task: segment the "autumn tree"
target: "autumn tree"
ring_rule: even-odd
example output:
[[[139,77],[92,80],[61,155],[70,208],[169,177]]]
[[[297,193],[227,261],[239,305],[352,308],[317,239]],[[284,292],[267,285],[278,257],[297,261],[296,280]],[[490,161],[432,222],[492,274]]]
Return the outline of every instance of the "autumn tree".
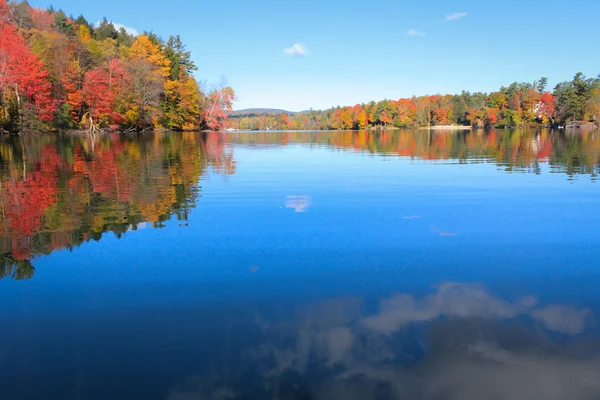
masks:
[[[133,59],[127,61],[128,76],[130,80],[126,85],[130,88],[130,100],[128,110],[123,113],[126,117],[128,123],[141,129],[156,126],[162,115],[160,104],[161,97],[164,93],[164,77],[162,71],[153,64],[142,59]]]
[[[163,106],[164,114],[161,120],[162,125],[174,130],[191,130],[198,126],[200,115],[200,93],[197,83],[192,76],[188,75],[185,71],[181,70],[179,78],[175,80],[167,80],[165,84],[165,98],[163,102]]]
[[[84,81],[81,93],[81,98],[85,111],[84,118],[82,124],[88,124],[90,131],[95,131],[101,126],[105,126],[110,124],[110,119],[114,96],[110,84],[111,75],[108,67],[99,67],[87,72],[84,77]]]
[[[41,129],[41,123],[52,121],[55,105],[51,97],[51,86],[47,79],[48,73],[45,69],[43,64],[36,55],[32,53],[22,37],[16,31],[14,26],[10,20],[10,11],[4,0],[0,0],[0,127],[10,130],[29,129]]]
[[[142,60],[159,68],[164,78],[169,77],[171,72],[171,61],[167,58],[158,44],[152,42],[150,38],[147,34],[142,34],[136,38],[131,47],[129,53],[132,58],[136,58]]]
[[[550,123],[554,124],[555,110],[555,99],[553,95],[549,92],[545,92],[540,95],[539,100],[536,109],[536,117],[538,121],[544,124]]]
[[[204,129],[215,130],[220,130],[224,128],[228,117],[228,112],[232,111],[233,103],[235,100],[235,93],[231,87],[223,87],[225,88],[216,89],[210,92],[207,96],[203,98],[201,103],[202,117],[201,127]]]

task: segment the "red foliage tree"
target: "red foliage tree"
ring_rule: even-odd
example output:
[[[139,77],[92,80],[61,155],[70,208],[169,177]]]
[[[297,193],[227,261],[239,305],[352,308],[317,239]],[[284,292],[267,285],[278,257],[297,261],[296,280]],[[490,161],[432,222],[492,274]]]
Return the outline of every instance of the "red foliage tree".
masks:
[[[211,130],[221,130],[225,125],[228,116],[227,112],[232,111],[233,102],[235,101],[235,93],[231,87],[227,87],[222,89],[216,90],[209,94],[206,104],[203,110],[203,118],[205,127]]]
[[[46,121],[50,121],[53,117],[53,113],[55,109],[55,104],[51,97],[51,85],[47,79],[48,73],[45,69],[43,64],[36,55],[32,53],[22,37],[16,31],[9,18],[9,11],[4,0],[0,0],[0,94],[6,97],[8,90],[15,98],[20,111],[25,107],[32,108],[37,116]]]
[[[31,8],[31,14],[33,26],[37,29],[40,30],[50,31],[52,28],[52,24],[54,23],[54,19],[50,11],[44,9],[38,8]]]
[[[489,108],[487,109],[486,120],[487,124],[494,126],[497,123],[499,119],[498,114],[501,111],[495,108]]]
[[[545,92],[540,95],[537,111],[537,115],[538,114],[537,118],[542,120],[546,118],[554,123],[555,109],[555,98],[551,92]]]
[[[111,90],[111,76],[106,68],[101,67],[91,70],[85,74],[83,86],[81,93],[81,98],[87,109],[90,119],[90,127],[94,127],[94,119],[104,119],[107,124],[110,115],[114,98],[114,94]]]

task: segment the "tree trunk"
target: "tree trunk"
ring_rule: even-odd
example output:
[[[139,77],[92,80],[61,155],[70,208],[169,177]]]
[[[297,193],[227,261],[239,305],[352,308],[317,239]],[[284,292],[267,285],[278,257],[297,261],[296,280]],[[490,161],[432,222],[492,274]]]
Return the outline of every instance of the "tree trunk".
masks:
[[[17,100],[17,110],[19,122],[19,130],[22,131],[23,125],[23,117],[22,113],[21,100],[19,92],[18,86],[16,83],[14,87],[15,89],[15,93]]]

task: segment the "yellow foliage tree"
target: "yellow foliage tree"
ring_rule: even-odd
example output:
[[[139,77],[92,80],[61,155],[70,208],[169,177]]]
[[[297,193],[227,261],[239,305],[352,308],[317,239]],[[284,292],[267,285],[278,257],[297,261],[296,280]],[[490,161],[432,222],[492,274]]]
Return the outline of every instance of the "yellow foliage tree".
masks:
[[[136,38],[131,47],[129,54],[130,57],[135,57],[143,60],[160,68],[163,76],[167,78],[170,74],[171,68],[171,62],[164,54],[159,46],[153,43],[147,35],[141,34]]]
[[[165,93],[167,98],[164,119],[164,124],[172,129],[183,130],[189,130],[197,128],[199,122],[200,112],[200,92],[197,83],[193,77],[182,71],[178,80],[167,80],[165,84]]]

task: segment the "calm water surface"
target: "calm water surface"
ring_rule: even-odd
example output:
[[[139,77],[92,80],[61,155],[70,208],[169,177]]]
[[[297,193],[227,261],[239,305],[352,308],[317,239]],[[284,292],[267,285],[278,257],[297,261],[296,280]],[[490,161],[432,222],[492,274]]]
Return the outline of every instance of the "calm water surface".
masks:
[[[600,399],[600,332],[597,319],[600,311],[600,135],[596,132],[581,133],[494,131],[465,132],[166,133],[137,136],[46,136],[4,137],[0,142],[0,276],[0,328],[0,399],[437,399]]]

